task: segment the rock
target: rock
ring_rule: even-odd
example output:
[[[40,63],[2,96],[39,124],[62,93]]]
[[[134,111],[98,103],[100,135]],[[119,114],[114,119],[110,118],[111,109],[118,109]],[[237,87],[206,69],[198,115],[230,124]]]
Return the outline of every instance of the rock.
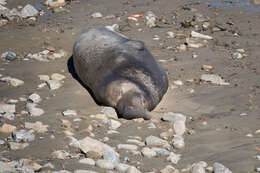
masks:
[[[128,138],[127,143],[135,144],[139,146],[145,146],[145,143],[135,139],[129,139]]]
[[[115,165],[112,161],[108,160],[97,160],[96,162],[96,166],[100,168],[107,169],[114,169],[115,167]]]
[[[54,7],[61,7],[66,5],[66,1],[64,0],[46,0],[44,4],[48,6],[53,8]]]
[[[70,156],[70,155],[67,151],[63,150],[59,150],[55,151],[50,155],[54,158],[64,160],[69,158]]]
[[[185,146],[184,140],[182,136],[175,135],[172,142],[173,142],[173,144],[174,148],[179,149],[183,149]]]
[[[97,160],[102,158],[102,155],[94,151],[88,151],[86,154],[87,157],[92,159]]]
[[[41,98],[37,93],[35,93],[31,94],[28,98],[28,100],[33,102],[34,103],[40,103],[42,99]]]
[[[0,145],[6,144],[5,143],[5,141],[4,140],[0,140]]]
[[[260,5],[260,0],[252,0],[253,5]]]
[[[144,156],[150,158],[151,158],[156,156],[156,152],[151,149],[147,147],[144,147],[141,151]]]
[[[169,143],[167,141],[154,136],[150,136],[146,137],[145,141],[146,145],[156,147],[161,147],[166,148],[164,147],[169,147]]]
[[[87,152],[92,151],[99,153],[102,157],[104,151],[110,150],[114,152],[117,156],[118,155],[114,150],[113,148],[108,145],[94,139],[89,137],[87,137],[81,140],[79,140],[80,146],[79,148],[85,153],[89,153]]]
[[[48,86],[51,90],[56,90],[60,88],[61,86],[62,88],[62,83],[58,81],[54,80],[50,80],[46,81],[46,82]]]
[[[196,38],[192,37],[190,38],[186,38],[186,42],[189,48],[200,48],[205,47],[208,43],[208,41],[206,40],[201,40],[200,38]]]
[[[35,131],[31,130],[28,131],[24,130],[21,130],[17,131],[13,131],[12,133],[12,137],[14,141],[20,143],[33,141],[35,139],[35,135],[32,133]]]
[[[6,1],[8,0],[0,0],[0,5],[6,5],[8,3]]]
[[[184,44],[182,44],[178,46],[177,49],[181,52],[187,51],[187,46]]]
[[[54,169],[56,167],[51,163],[50,162],[46,163],[44,166],[43,164],[43,168],[47,168]]]
[[[75,170],[74,173],[99,173],[95,171],[85,170]]]
[[[17,58],[16,54],[13,52],[8,51],[8,52],[3,53],[1,56],[1,58],[6,60],[11,61],[18,59]]]
[[[61,81],[65,79],[66,77],[63,75],[57,73],[53,73],[51,76],[51,78],[52,80]]]
[[[19,100],[15,99],[10,99],[6,102],[9,104],[15,104],[19,102]]]
[[[117,171],[124,173],[128,170],[128,168],[132,167],[131,166],[127,164],[120,163],[116,165],[115,168]]]
[[[175,33],[173,32],[169,32],[171,31],[167,32],[167,38],[174,38],[175,37]]]
[[[209,65],[204,65],[200,68],[203,70],[208,72],[209,71],[213,70],[213,66]]]
[[[230,83],[224,81],[219,75],[213,74],[202,74],[200,78],[203,82],[204,81],[210,82],[214,84],[221,85],[230,85]]]
[[[94,13],[90,16],[93,18],[102,18],[104,16],[99,12],[95,12],[97,13]]]
[[[179,173],[179,170],[175,168],[170,165],[167,165],[165,168],[160,171],[160,173]]]
[[[132,150],[137,150],[138,148],[138,146],[130,144],[118,144],[117,147],[119,149]]]
[[[213,37],[206,35],[193,31],[191,31],[191,36],[196,38],[207,39],[213,39]]]
[[[63,115],[66,116],[77,116],[77,112],[74,110],[69,109],[67,110],[62,112]]]
[[[53,8],[53,13],[68,13],[71,11],[65,8],[59,7],[58,7],[57,8]]]
[[[214,172],[215,173],[232,173],[232,171],[224,166],[223,164],[216,162],[213,164]]]
[[[68,54],[65,50],[61,49],[57,52],[56,53],[52,53],[54,54],[48,56],[48,59],[52,59],[53,60],[62,58],[67,56]]]
[[[38,10],[33,7],[32,5],[28,4],[21,10],[21,15],[24,19],[25,18],[36,16],[39,14]]]
[[[155,152],[156,152],[157,155],[161,155],[166,156],[170,155],[170,152],[167,150],[163,148],[154,147],[150,148]]]
[[[11,150],[20,150],[25,148],[30,145],[27,143],[23,143],[9,142],[8,144]]]
[[[0,113],[15,113],[16,111],[16,106],[13,104],[0,104]]]
[[[106,28],[112,31],[115,31],[119,29],[119,25],[118,24],[114,24],[110,26],[105,26]]]
[[[0,19],[0,27],[4,26],[8,24],[8,20],[4,19]],[[1,10],[1,6],[0,8]]]
[[[41,79],[40,80],[46,81],[50,80],[50,77],[47,75],[39,75],[37,76]]]
[[[232,58],[235,59],[242,59],[243,57],[243,55],[241,54],[242,53],[236,52],[232,54]]]
[[[1,126],[3,127],[0,127],[0,133],[10,133],[16,130],[16,126],[15,126],[8,124],[6,124],[6,123]]]
[[[186,130],[185,121],[179,120],[177,122],[176,120],[173,124],[173,129],[176,135],[181,136],[185,133]]]
[[[34,173],[34,170],[33,170],[25,165],[24,165],[23,161],[19,161],[18,163],[18,161],[4,162],[0,161],[0,165],[1,171],[3,173],[13,173],[17,172],[26,173]]]
[[[260,167],[258,167],[254,170],[256,170],[256,172],[260,172]]]
[[[173,163],[173,164],[177,164],[181,157],[181,155],[180,154],[176,154],[172,152],[169,153],[171,154],[167,157],[167,161],[169,161]]]
[[[110,107],[104,107],[102,111],[100,112],[104,114],[109,118],[115,119],[119,119],[118,118],[117,114],[114,108]]]
[[[34,103],[27,103],[26,106],[27,111],[28,111],[31,116],[40,116],[44,114],[44,110],[40,108],[35,107],[38,106]]]
[[[147,11],[145,15],[146,21],[147,19],[146,26],[148,26],[150,28],[158,26],[156,24],[157,17],[152,11],[148,11],[148,13]]]
[[[132,166],[128,168],[126,172],[127,173],[141,173],[141,171],[136,168],[137,167]]]
[[[51,173],[72,173],[69,171],[65,170],[62,170],[58,171],[54,171]]]
[[[28,24],[33,26],[33,24],[34,26],[37,20],[37,18],[35,17],[30,17],[26,19],[26,21]]]
[[[109,129],[115,130],[118,129],[121,125],[122,124],[118,121],[114,120],[110,120],[108,121]]]
[[[34,171],[38,171],[43,167],[41,165],[29,159],[21,159],[20,162],[24,164],[23,165],[33,170]]]
[[[152,129],[156,129],[157,128],[155,124],[151,122],[152,123],[147,124],[147,128]]]
[[[120,162],[119,158],[115,154],[114,152],[110,150],[107,150],[103,152],[103,159],[106,160],[110,161],[115,165],[119,164]]]
[[[184,85],[182,84],[184,83],[180,80],[177,80],[173,81],[174,84],[180,86]]]
[[[85,158],[80,160],[79,159],[79,163],[90,165],[94,166],[95,165],[95,161],[93,159],[89,158]]]
[[[196,165],[193,165],[191,169],[191,173],[206,173],[205,168],[198,164],[194,164]]]
[[[25,128],[29,129],[33,129],[34,130],[38,133],[44,133],[48,132],[48,129],[46,129],[50,126],[46,125],[43,125],[42,122],[38,121],[34,122],[36,123],[25,122]]]
[[[0,79],[0,81],[7,82],[11,84],[12,86],[16,87],[20,86],[24,84],[24,81],[14,78],[7,76],[9,77],[4,77]]]
[[[108,119],[106,115],[104,114],[98,114],[94,115],[95,118],[99,120],[107,120]]]

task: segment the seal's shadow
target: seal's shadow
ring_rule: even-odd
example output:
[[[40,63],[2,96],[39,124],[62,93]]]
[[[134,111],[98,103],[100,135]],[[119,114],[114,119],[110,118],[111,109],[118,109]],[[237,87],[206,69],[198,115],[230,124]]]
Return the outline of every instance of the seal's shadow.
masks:
[[[104,105],[99,102],[98,101],[95,96],[92,90],[86,85],[81,81],[75,70],[73,60],[73,55],[68,59],[67,64],[67,66],[68,70],[71,74],[73,78],[77,80],[89,93],[94,100],[97,105],[102,106]]]

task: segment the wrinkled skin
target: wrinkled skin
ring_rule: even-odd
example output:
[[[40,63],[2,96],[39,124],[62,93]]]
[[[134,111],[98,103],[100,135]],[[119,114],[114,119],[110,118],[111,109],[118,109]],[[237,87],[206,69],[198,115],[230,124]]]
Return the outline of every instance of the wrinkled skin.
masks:
[[[74,44],[73,55],[73,61],[75,70],[81,81],[92,90],[95,98],[101,104],[114,107],[122,117],[128,119],[139,118],[150,119],[149,111],[153,110],[161,100],[168,88],[168,79],[165,72],[156,62],[154,58],[145,46],[143,42],[129,39],[105,28],[99,27],[94,27],[83,30],[79,37]]]

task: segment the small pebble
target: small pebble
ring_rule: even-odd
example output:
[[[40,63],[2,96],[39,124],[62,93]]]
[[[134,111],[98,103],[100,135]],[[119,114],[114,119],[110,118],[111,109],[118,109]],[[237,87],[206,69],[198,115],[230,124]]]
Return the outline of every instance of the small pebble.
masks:
[[[62,112],[63,115],[66,116],[77,116],[77,112],[74,110],[69,109],[67,110]]]
[[[115,165],[112,161],[108,160],[97,160],[95,164],[96,164],[97,167],[105,169],[111,169],[111,170],[115,168]]]
[[[46,82],[48,86],[51,90],[56,90],[60,88],[61,86],[62,88],[62,83],[58,81],[54,80],[50,80],[46,81]]]
[[[35,93],[31,94],[28,98],[28,100],[34,102],[32,103],[37,103],[41,102],[42,99],[41,98],[37,93]]]
[[[79,159],[79,163],[86,164],[94,166],[95,165],[95,161],[93,159],[89,158],[85,158],[80,160]]]
[[[102,18],[104,16],[99,12],[95,12],[97,13],[93,13],[91,16],[91,17],[96,18]]]
[[[156,152],[151,149],[147,147],[144,147],[141,151],[144,156],[150,158],[151,158],[156,156]]]
[[[118,144],[117,148],[119,149],[132,150],[137,150],[138,148],[138,146],[130,144]]]

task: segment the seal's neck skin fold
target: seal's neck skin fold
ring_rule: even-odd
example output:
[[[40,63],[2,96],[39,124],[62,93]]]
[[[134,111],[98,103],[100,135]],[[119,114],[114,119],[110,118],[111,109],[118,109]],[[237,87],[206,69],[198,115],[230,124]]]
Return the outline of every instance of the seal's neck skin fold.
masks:
[[[143,102],[143,98],[144,99],[140,93],[134,92],[130,92],[126,94],[119,100],[119,101],[116,107],[118,112],[122,117],[126,119],[143,118],[146,120],[152,119],[151,118]]]

